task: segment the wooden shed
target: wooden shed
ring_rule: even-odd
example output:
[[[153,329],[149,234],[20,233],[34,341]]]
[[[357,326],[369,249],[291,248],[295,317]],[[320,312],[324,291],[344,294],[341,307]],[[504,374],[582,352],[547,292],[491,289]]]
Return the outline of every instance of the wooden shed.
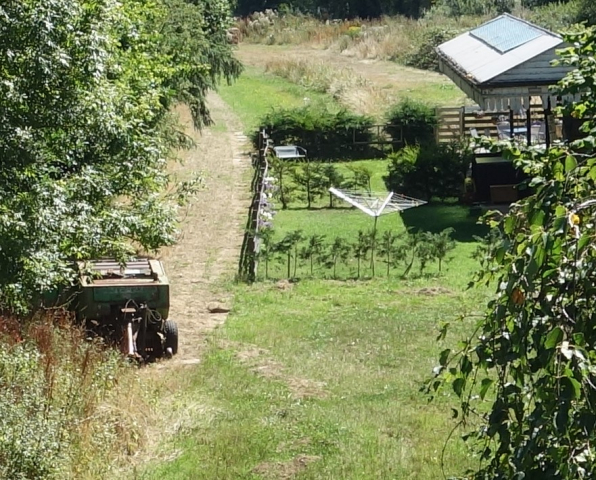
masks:
[[[561,65],[553,66],[551,62],[557,58],[556,50],[565,46],[560,36],[524,20],[508,14],[503,14],[481,25],[442,44],[437,48],[440,70],[454,82],[462,91],[486,112],[511,110],[516,112],[529,109],[531,97],[540,97],[545,110],[566,99],[554,98],[548,87],[557,83],[569,71],[569,67]]]
[[[529,144],[548,144],[563,137],[571,138],[570,131],[564,132],[564,119],[555,119],[552,110],[556,105],[575,100],[572,96],[561,98],[551,91],[549,87],[556,84],[570,71],[571,67],[552,64],[558,58],[556,51],[566,46],[560,36],[524,20],[508,14],[503,14],[479,26],[444,43],[437,47],[440,70],[454,82],[465,94],[477,104],[476,113],[468,112],[463,106],[457,117],[457,133],[460,138],[484,135],[490,137],[496,132],[500,139],[508,139]],[[522,174],[513,167],[512,163],[498,154],[476,151],[471,170],[475,202],[509,203],[518,199],[524,192],[519,192],[517,186],[522,179]]]

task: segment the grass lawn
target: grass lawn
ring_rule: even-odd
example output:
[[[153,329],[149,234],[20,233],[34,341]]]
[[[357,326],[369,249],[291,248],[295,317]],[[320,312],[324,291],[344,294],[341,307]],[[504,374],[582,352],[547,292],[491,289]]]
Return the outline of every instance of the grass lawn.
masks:
[[[192,390],[196,400],[203,405],[202,414],[193,430],[180,435],[176,448],[182,453],[176,459],[157,468],[142,479],[217,479],[288,478],[282,475],[294,469],[299,479],[353,479],[410,478],[434,480],[441,477],[440,459],[444,441],[451,427],[448,396],[430,405],[419,391],[421,381],[429,375],[442,345],[435,343],[436,325],[442,320],[451,320],[466,307],[472,308],[483,293],[465,294],[458,288],[448,288],[453,275],[431,282],[418,280],[409,282],[378,280],[366,282],[301,281],[292,288],[281,289],[272,282],[237,288],[234,310],[225,327],[218,331],[208,355],[192,375]],[[448,444],[445,457],[446,473],[457,473],[473,463],[463,444],[457,439]],[[428,286],[436,286],[436,293],[429,294]]]
[[[454,422],[449,415],[455,400],[447,393],[430,405],[419,389],[436,364],[440,350],[452,345],[468,330],[471,320],[455,321],[462,313],[476,313],[486,299],[486,290],[464,289],[476,265],[470,256],[476,244],[470,240],[473,233],[480,233],[464,207],[432,205],[411,210],[419,227],[440,226],[442,221],[466,226],[453,254],[454,259],[439,276],[434,266],[426,277],[385,278],[383,269],[375,279],[338,281],[307,278],[306,274],[296,283],[265,281],[252,286],[234,285],[234,308],[224,327],[218,330],[202,363],[191,374],[189,391],[201,407],[194,429],[180,433],[175,445],[168,446],[175,459],[147,471],[144,479],[250,479],[275,478],[320,479],[442,479],[441,452]],[[343,209],[299,209],[280,212],[275,218],[279,235],[300,227],[307,233],[351,236],[360,228],[367,228],[371,220],[359,211]],[[457,435],[447,444],[443,464],[446,474],[457,474],[472,466],[475,461]],[[404,220],[395,214],[382,217],[378,228],[405,229]],[[453,330],[444,342],[435,342],[439,323],[444,321],[454,322]],[[283,267],[273,272],[283,276]]]
[[[247,132],[260,128],[257,121],[274,108],[290,108],[303,106],[305,103],[304,99],[308,98],[311,103],[326,105],[330,109],[340,109],[339,105],[328,95],[310,91],[303,87],[286,81],[274,75],[268,74],[255,67],[246,67],[240,78],[231,85],[222,84],[218,91],[222,98],[231,106],[242,122]]]
[[[171,408],[190,412],[186,426],[174,426],[174,440],[161,447],[166,461],[155,461],[136,476],[145,480],[210,479],[405,479],[434,480],[442,478],[441,458],[444,443],[455,422],[449,417],[454,398],[446,392],[430,405],[419,389],[437,363],[440,350],[452,346],[469,328],[470,320],[456,321],[459,314],[477,312],[487,300],[488,290],[465,288],[476,266],[470,255],[476,247],[474,236],[483,232],[465,207],[454,205],[429,205],[379,218],[379,230],[390,229],[403,232],[407,226],[437,232],[449,226],[456,227],[454,258],[440,276],[435,265],[428,268],[428,275],[400,279],[397,271],[388,279],[381,267],[377,278],[341,281],[307,277],[304,266],[297,282],[271,280],[249,285],[227,285],[234,293],[233,309],[226,322],[210,339],[210,346],[204,358],[185,375],[185,391],[172,397]],[[359,211],[346,208],[326,209],[322,200],[310,211],[295,203],[274,217],[276,236],[300,228],[306,234],[319,233],[353,238],[359,229],[369,229],[373,220]],[[222,95],[237,111],[247,126],[254,125],[254,116],[277,103],[280,97],[299,103],[299,88],[279,80],[263,83],[263,78],[249,71],[235,86],[222,88]],[[460,474],[477,463],[457,436],[445,448],[444,469],[446,474]],[[373,171],[373,190],[383,190],[382,176],[387,168],[384,161],[364,161]],[[453,329],[444,342],[436,342],[438,323],[445,321],[453,322]],[[274,267],[273,276],[283,277],[283,266]]]

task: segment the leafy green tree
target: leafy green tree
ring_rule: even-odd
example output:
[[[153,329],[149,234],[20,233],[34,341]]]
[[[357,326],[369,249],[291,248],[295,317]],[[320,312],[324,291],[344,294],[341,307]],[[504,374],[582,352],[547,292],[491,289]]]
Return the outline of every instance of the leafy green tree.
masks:
[[[279,200],[283,210],[287,209],[290,201],[291,201],[296,189],[294,185],[291,183],[291,179],[294,175],[294,171],[296,170],[296,164],[287,160],[281,159],[275,156],[271,156],[268,161],[269,161],[273,174],[276,179],[277,188],[275,195]]]
[[[415,251],[415,255],[419,263],[419,272],[421,276],[428,265],[428,263],[434,261],[437,257],[437,251],[434,244],[434,235],[430,232],[420,232],[416,234],[417,240]]]
[[[328,192],[329,199],[329,208],[333,208],[335,196],[328,190],[332,187],[341,188],[345,185],[345,178],[335,165],[329,163],[322,166],[317,182],[318,183],[317,188],[320,189],[321,193]]]
[[[596,467],[593,445],[596,440],[596,351],[595,306],[596,282],[595,216],[596,212],[596,66],[594,59],[596,28],[579,28],[563,36],[568,47],[562,51],[561,62],[574,68],[559,84],[559,94],[578,94],[578,100],[566,106],[563,112],[584,121],[584,138],[544,150],[509,150],[516,165],[528,175],[533,193],[513,205],[504,216],[489,222],[500,233],[493,236],[495,244],[484,251],[489,255],[476,283],[496,286],[496,292],[467,338],[460,342],[457,351],[447,349],[442,352],[435,373],[439,376],[428,383],[431,394],[446,386],[458,397],[457,419],[466,430],[465,437],[478,452],[478,465],[465,477],[475,479],[512,479],[517,478],[570,480],[593,478]],[[444,324],[439,338],[444,339],[449,327]]]
[[[400,256],[402,257],[406,264],[405,272],[402,274],[402,278],[404,278],[408,275],[412,268],[417,257],[419,246],[423,238],[422,232],[412,232],[408,231],[404,245],[402,247],[402,252]]]
[[[455,144],[444,144],[438,145],[430,143],[417,146],[409,146],[389,156],[390,162],[387,175],[383,178],[388,190],[429,200],[434,197],[443,200],[460,196],[466,172],[471,161],[470,152]]]
[[[385,131],[395,140],[400,140],[406,145],[427,144],[434,143],[434,132],[435,128],[438,124],[438,119],[436,108],[423,102],[406,98],[391,107],[386,114],[386,122]]]
[[[372,172],[370,168],[360,165],[350,165],[346,168],[352,173],[352,178],[346,181],[346,187],[353,189],[365,189],[369,194],[372,190],[371,181],[372,176]]]
[[[293,182],[302,189],[302,192],[306,201],[308,210],[312,207],[312,203],[323,194],[323,190],[321,181],[322,171],[322,165],[317,162],[305,162],[299,167],[291,171]]]
[[[172,13],[162,1],[137,0],[117,1],[51,0],[26,0],[3,3],[0,9],[0,146],[0,272],[0,309],[23,311],[31,308],[42,293],[73,282],[72,261],[111,255],[121,260],[138,252],[153,252],[176,241],[176,208],[197,185],[192,181],[167,194],[171,181],[165,168],[174,151],[186,144],[169,110],[178,100],[191,104],[197,125],[209,120],[201,93],[206,81],[211,88],[216,77],[227,69],[221,63],[236,62],[225,50],[209,51],[218,41],[213,29],[218,27],[205,4],[195,5],[204,21],[193,25],[195,37],[206,39],[201,53],[174,58],[173,48],[167,48],[176,40],[177,29],[169,30],[167,42],[163,33]],[[228,69],[229,79],[239,72]]]
[[[589,25],[596,25],[596,4],[590,0],[579,0],[577,9],[578,15],[577,20],[581,22],[585,22]]]
[[[196,127],[211,123],[211,117],[205,101],[208,90],[216,90],[221,79],[229,83],[240,75],[243,67],[233,54],[232,47],[226,37],[227,30],[233,23],[231,16],[230,4],[229,0],[160,0],[163,14],[156,18],[149,27],[160,32],[158,39],[160,53],[168,60],[168,67],[175,67],[175,74],[169,76],[163,87],[172,89],[174,101],[189,105]],[[147,0],[125,0],[143,9],[152,4]]]
[[[380,240],[378,250],[380,255],[381,255],[385,258],[383,260],[386,265],[386,274],[388,278],[390,274],[390,268],[395,262],[394,256],[396,253],[396,247],[395,243],[399,237],[391,231],[387,229],[383,234]]]
[[[287,279],[292,278],[292,264],[293,266],[294,278],[296,275],[297,267],[297,263],[299,255],[299,244],[304,238],[301,230],[296,230],[288,233],[273,247],[276,253],[286,260],[287,274]]]

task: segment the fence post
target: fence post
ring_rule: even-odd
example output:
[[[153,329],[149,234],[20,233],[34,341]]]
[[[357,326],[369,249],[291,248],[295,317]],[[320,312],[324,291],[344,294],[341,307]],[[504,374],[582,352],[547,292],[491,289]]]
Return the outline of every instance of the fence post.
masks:
[[[465,106],[461,106],[459,114],[460,114],[460,140],[463,140],[465,137],[465,132],[466,128],[465,121]]]
[[[250,283],[256,281],[258,263],[257,258],[259,245],[257,236],[258,232],[258,223],[261,201],[264,185],[264,178],[267,174],[268,166],[266,159],[267,139],[267,135],[264,129],[259,131],[258,148],[258,152],[253,163],[254,170],[253,179],[251,183],[252,194],[252,200],[249,208],[247,221],[240,255],[238,276],[240,280],[246,281]]]

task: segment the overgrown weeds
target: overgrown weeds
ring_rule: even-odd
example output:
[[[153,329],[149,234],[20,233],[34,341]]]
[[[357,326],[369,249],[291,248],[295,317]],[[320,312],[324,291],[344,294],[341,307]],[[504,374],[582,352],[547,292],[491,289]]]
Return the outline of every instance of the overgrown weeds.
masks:
[[[58,311],[39,315],[25,324],[9,317],[0,317],[0,387],[2,391],[0,404],[0,478],[14,479],[89,478],[107,478],[120,463],[143,443],[143,436],[130,409],[120,407],[119,402],[138,392],[131,380],[133,373],[121,359],[120,355],[100,342],[87,339],[83,329],[72,324],[69,315],[64,312]]]
[[[394,60],[402,63],[410,54],[419,50],[421,45],[428,39],[430,32],[434,32],[439,28],[454,35],[479,24],[486,20],[488,16],[466,16],[458,18],[443,18],[439,21],[434,18],[416,20],[401,16],[387,17],[371,20],[358,19],[329,22],[323,22],[313,17],[301,15],[285,15],[281,16],[240,19],[237,25],[243,35],[244,41],[251,43],[262,43],[272,45],[301,45],[308,44],[321,48],[331,48],[345,55],[365,59]]]
[[[344,68],[339,70],[320,61],[313,61],[289,58],[287,59],[270,61],[266,65],[266,71],[313,91],[331,95],[334,100],[353,111],[360,114],[373,114],[377,112],[392,99],[388,93],[373,85],[370,81],[359,75],[352,68]]]

